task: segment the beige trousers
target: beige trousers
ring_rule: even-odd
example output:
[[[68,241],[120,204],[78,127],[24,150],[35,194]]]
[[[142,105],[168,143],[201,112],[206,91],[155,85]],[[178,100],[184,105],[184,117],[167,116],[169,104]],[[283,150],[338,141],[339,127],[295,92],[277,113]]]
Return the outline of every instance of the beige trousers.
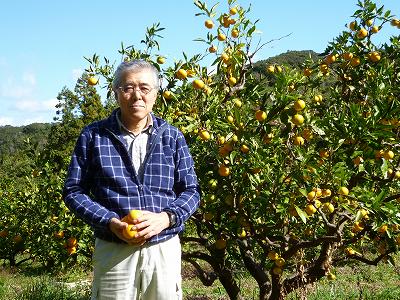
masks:
[[[176,236],[168,240],[157,244],[152,244],[140,246],[134,246],[123,244],[112,243],[100,239],[96,239],[95,244],[95,249],[93,257],[94,275],[91,300],[171,300],[182,299],[181,280],[181,247],[179,237]]]

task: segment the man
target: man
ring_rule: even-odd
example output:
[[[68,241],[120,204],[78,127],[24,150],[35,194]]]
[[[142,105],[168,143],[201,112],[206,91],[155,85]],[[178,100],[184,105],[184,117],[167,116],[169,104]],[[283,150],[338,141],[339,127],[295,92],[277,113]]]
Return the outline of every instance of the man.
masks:
[[[95,122],[84,128],[76,143],[64,189],[64,202],[79,217],[92,226],[96,238],[93,258],[94,272],[92,291],[92,299],[181,299],[181,249],[178,235],[183,229],[184,222],[192,215],[199,205],[199,189],[192,158],[182,133],[176,128],[154,115],[152,111],[159,88],[159,74],[154,66],[143,60],[133,60],[119,65],[114,75],[113,88],[119,106],[108,119]],[[140,210],[143,214],[135,220],[134,229],[139,232],[131,239],[124,238],[123,232],[128,224],[121,219],[132,209]]]

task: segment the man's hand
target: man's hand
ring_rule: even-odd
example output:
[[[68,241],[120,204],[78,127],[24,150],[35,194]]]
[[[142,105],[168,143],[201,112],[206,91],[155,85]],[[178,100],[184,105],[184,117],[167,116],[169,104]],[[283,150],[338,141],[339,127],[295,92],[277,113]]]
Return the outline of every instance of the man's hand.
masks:
[[[132,229],[138,231],[135,237],[131,239],[127,239],[123,236],[123,232],[128,226],[127,222],[123,222],[116,218],[111,218],[109,225],[110,230],[119,238],[129,244],[136,245],[142,245],[149,239],[155,235],[159,234],[163,230],[169,227],[169,218],[167,212],[155,213],[147,211],[142,211],[142,215],[138,219],[134,220],[135,227],[134,225]]]
[[[167,212],[156,213],[148,211],[142,211],[142,215],[134,221],[135,227],[134,225],[133,229],[138,231],[137,238],[141,238],[145,241],[158,234],[163,230],[169,227],[169,218]]]
[[[119,238],[124,241],[129,242],[123,235],[123,230],[125,230],[128,226],[128,224],[124,222],[123,222],[116,218],[112,218],[109,223],[109,229]]]

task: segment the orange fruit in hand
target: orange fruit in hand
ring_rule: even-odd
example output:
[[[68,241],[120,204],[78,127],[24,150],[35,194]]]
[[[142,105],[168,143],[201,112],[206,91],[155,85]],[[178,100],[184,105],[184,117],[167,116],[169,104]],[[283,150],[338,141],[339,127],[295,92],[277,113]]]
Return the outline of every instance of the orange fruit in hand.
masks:
[[[127,239],[131,239],[135,237],[137,233],[137,231],[136,230],[132,230],[132,226],[133,227],[135,226],[132,224],[128,224],[128,226],[122,231],[123,237]]]
[[[142,215],[142,212],[139,210],[137,210],[133,209],[135,210],[130,210],[128,214],[127,215],[127,219],[128,223],[132,223]]]

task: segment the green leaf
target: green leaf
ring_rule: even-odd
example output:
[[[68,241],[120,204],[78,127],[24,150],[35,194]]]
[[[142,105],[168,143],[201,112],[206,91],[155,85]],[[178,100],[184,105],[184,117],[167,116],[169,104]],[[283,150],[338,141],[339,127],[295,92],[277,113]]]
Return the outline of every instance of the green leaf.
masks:
[[[294,206],[296,210],[296,211],[303,222],[305,225],[307,222],[307,218],[308,216],[306,212],[305,212],[300,208],[296,205],[294,205]]]

